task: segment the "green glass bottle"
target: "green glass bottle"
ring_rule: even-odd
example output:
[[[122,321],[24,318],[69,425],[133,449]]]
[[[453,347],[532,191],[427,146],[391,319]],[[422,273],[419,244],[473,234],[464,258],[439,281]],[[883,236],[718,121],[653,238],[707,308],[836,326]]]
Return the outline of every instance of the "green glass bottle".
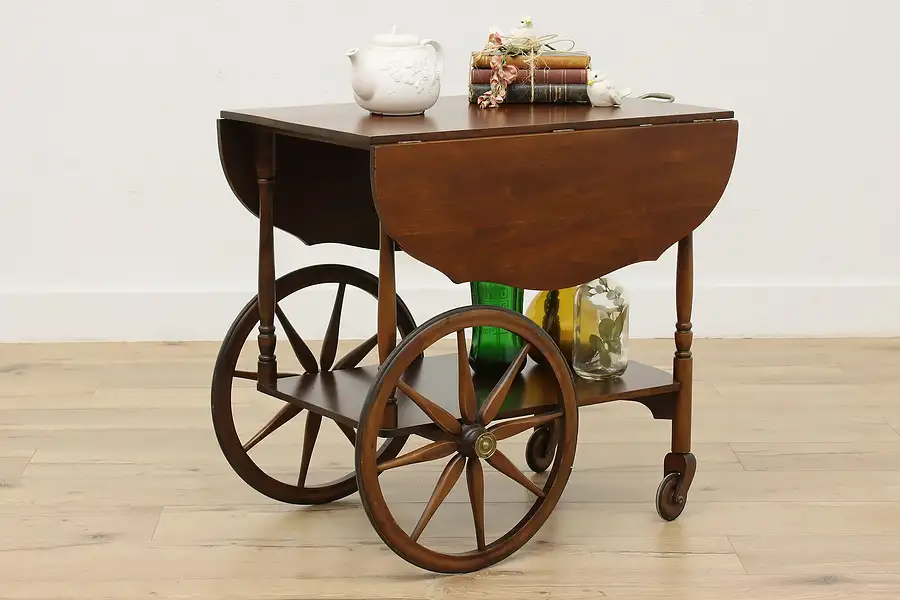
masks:
[[[501,328],[488,326],[473,327],[473,335],[469,355],[469,364],[477,372],[504,370],[510,365],[525,344],[520,336]],[[502,307],[521,313],[523,312],[524,298],[524,289],[487,282],[470,282],[472,304]]]

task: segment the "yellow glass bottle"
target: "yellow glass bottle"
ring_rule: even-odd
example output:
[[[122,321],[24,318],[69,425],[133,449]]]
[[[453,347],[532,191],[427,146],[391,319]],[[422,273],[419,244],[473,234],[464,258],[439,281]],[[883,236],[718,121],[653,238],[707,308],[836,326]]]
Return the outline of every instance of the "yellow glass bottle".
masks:
[[[559,347],[565,359],[571,363],[574,344],[574,329],[575,295],[579,286],[557,290],[543,291],[537,294],[526,309],[526,316],[545,330]],[[531,357],[541,363],[539,352]]]

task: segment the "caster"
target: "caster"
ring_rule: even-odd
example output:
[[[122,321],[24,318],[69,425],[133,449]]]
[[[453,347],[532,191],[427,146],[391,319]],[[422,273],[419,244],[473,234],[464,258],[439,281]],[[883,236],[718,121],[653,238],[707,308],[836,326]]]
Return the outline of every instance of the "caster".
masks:
[[[686,504],[686,496],[678,496],[678,486],[682,476],[678,473],[670,473],[664,477],[658,488],[656,496],[656,509],[660,517],[667,521],[672,521],[678,518],[683,511]]]
[[[671,453],[666,456],[664,463],[664,470],[666,474],[658,488],[656,498],[656,506],[659,516],[667,521],[672,521],[678,518],[684,510],[687,500],[688,493],[696,472],[697,462],[693,454],[689,453]]]
[[[553,429],[549,428],[539,428],[534,431],[529,438],[526,447],[525,456],[528,467],[535,473],[543,473],[549,468],[553,461],[556,450],[556,445],[554,442],[555,433]]]

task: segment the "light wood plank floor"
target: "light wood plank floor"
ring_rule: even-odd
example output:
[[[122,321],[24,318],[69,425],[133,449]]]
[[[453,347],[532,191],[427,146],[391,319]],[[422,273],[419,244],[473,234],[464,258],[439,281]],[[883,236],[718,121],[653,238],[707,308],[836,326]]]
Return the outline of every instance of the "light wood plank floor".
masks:
[[[618,404],[584,409],[575,469],[560,505],[535,539],[506,562],[474,575],[441,576],[414,569],[385,548],[371,528],[357,497],[317,509],[284,506],[260,496],[233,474],[218,449],[210,424],[208,388],[217,343],[0,345],[0,598],[250,598],[506,598],[753,599],[900,598],[900,340],[695,340],[695,451],[700,465],[687,509],[679,521],[664,524],[655,513],[653,501],[669,439],[668,423],[654,421],[640,405]],[[399,519],[416,520],[441,468],[432,464],[407,470],[395,478],[389,495]],[[429,544],[450,544],[473,533],[465,486],[460,482],[427,530]],[[297,473],[301,422],[290,424],[259,447],[257,457],[276,473]],[[488,531],[496,534],[527,505],[522,489],[488,475]],[[325,423],[312,468],[322,478],[352,469],[352,450],[335,426]],[[274,413],[275,402],[248,389],[239,393],[240,413],[251,430]],[[633,358],[665,368],[671,363],[671,341],[634,341]],[[524,469],[522,452],[509,452]]]

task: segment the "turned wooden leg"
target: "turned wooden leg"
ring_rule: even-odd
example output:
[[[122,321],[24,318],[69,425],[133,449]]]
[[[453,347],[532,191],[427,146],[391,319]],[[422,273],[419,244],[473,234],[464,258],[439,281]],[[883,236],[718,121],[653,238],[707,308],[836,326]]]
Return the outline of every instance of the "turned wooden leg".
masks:
[[[396,346],[396,324],[397,312],[394,243],[382,225],[380,232],[378,306],[378,325],[377,329],[379,360],[382,365]],[[396,399],[392,393],[385,408],[384,423],[385,428],[395,426],[397,418],[397,408]]]
[[[687,495],[696,471],[696,459],[691,452],[692,372],[692,325],[691,321],[693,286],[693,263],[692,236],[688,235],[679,242],[677,260],[676,291],[676,307],[677,319],[675,336],[674,379],[680,383],[672,424],[672,436],[671,451],[664,459],[664,479],[658,492],[658,509],[664,518],[673,519],[680,515],[686,501]]]
[[[677,397],[675,415],[672,425],[672,453],[687,453],[691,451],[692,374],[692,356],[691,349],[693,333],[691,320],[693,288],[693,261],[692,238],[690,234],[679,242],[678,249],[676,285],[676,307],[677,319],[675,336],[674,378],[681,386]]]
[[[273,200],[275,169],[275,139],[273,134],[263,131],[258,134],[256,150],[256,166],[259,200],[259,255],[258,278],[258,299],[260,316],[258,342],[260,353],[258,359],[258,384],[273,386],[277,378],[277,367],[275,351],[276,341],[274,321],[275,315],[275,276],[274,253]]]
[[[395,260],[393,242],[382,225],[380,237],[379,272],[378,305],[378,345],[380,362],[384,362],[395,347],[396,341],[396,301]]]

